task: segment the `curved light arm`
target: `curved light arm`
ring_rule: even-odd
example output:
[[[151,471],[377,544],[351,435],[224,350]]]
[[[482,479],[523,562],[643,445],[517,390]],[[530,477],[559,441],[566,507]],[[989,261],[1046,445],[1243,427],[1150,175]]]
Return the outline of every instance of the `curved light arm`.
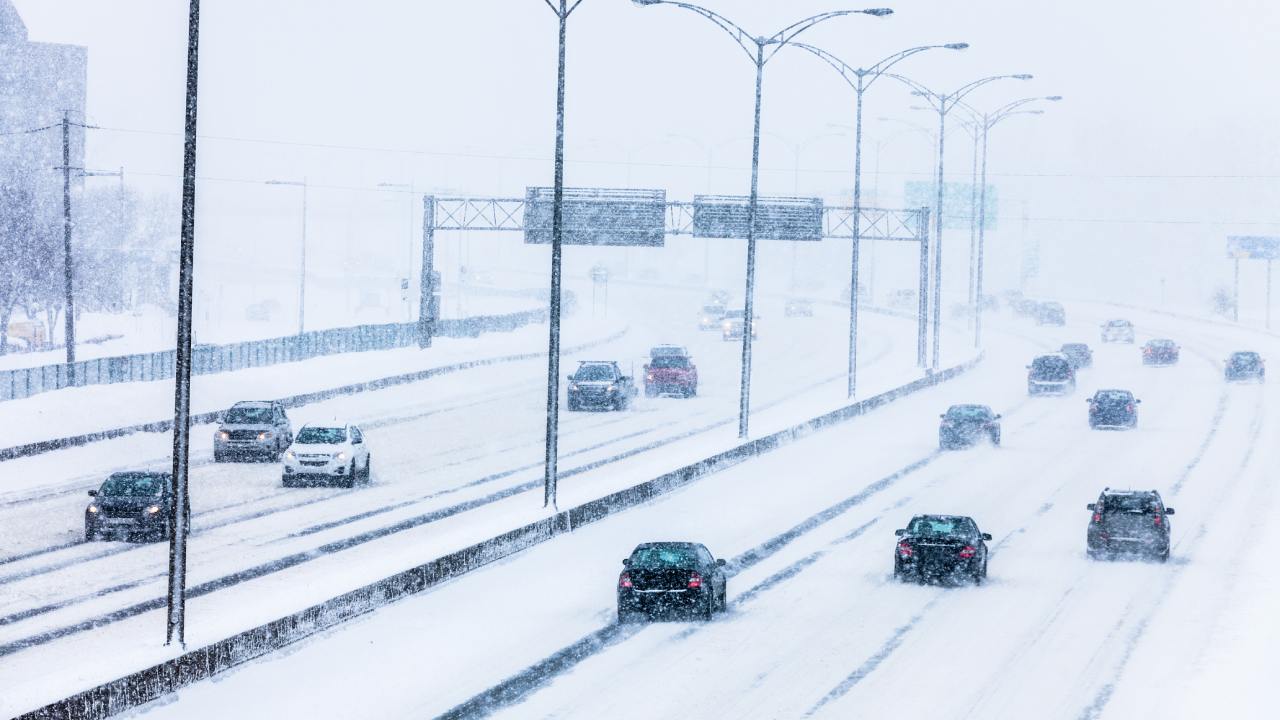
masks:
[[[1046,96],[1044,97],[1033,97],[1025,98],[1009,103],[988,115],[993,119],[993,123],[998,119],[1013,113],[1019,108],[1033,102],[1042,101],[1056,102],[1061,100],[1062,96]]]
[[[1029,74],[1018,74],[1014,75],[1007,75],[991,76],[976,80],[966,85],[947,95],[943,99],[944,103],[943,108],[944,112],[948,109],[946,105],[948,102],[952,104],[960,102],[965,96],[982,86],[1000,80],[1007,79],[1030,80],[1033,76]]]
[[[895,73],[886,72],[882,72],[881,75],[894,79],[906,85],[913,90],[915,94],[927,100],[935,111],[942,112],[944,106],[940,106],[939,102],[945,100],[945,96],[936,93],[917,81]]]
[[[575,0],[575,2],[565,11],[564,16],[566,18],[581,4],[582,0]],[[557,16],[560,16],[561,12],[552,2],[552,0],[544,0],[546,3]]]
[[[894,12],[889,8],[873,8],[871,9],[831,11],[804,19],[784,28],[765,40],[764,44],[775,46],[764,59],[765,63],[774,56],[780,49],[795,39],[799,34],[820,23],[838,17],[857,14],[863,14],[878,17],[886,17]]]
[[[907,49],[883,59],[867,69],[858,72],[871,78],[865,83],[867,87],[897,63],[913,55],[932,49],[947,49],[962,50],[968,47],[968,43],[951,43],[949,44],[922,46]]]
[[[718,13],[696,5],[672,0],[633,0],[634,4],[642,6],[661,5],[670,5],[682,8],[701,15],[714,23],[731,36],[747,55],[753,64],[758,62],[757,54],[759,47],[757,40],[739,26]]]
[[[860,89],[857,79],[864,71],[852,67],[827,51],[805,43],[797,42],[789,43],[794,47],[805,50],[816,56],[834,68],[849,85],[856,90]]]

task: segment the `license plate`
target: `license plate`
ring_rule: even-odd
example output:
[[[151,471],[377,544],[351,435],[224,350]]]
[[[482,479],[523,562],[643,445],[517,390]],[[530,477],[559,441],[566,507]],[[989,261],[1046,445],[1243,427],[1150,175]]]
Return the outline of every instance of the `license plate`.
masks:
[[[106,524],[111,525],[125,525],[133,523],[133,519],[129,518],[106,518],[105,520]]]

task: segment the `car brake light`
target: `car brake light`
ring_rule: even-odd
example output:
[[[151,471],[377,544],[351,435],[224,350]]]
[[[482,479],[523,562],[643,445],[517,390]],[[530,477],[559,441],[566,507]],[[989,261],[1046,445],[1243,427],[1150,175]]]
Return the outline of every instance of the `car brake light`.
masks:
[[[1134,407],[1132,403],[1126,405],[1126,411],[1128,412],[1132,412],[1134,411]]]
[[[976,554],[976,549],[972,546],[967,545],[959,551],[959,557],[965,559],[969,559],[973,558]]]
[[[912,546],[906,541],[901,541],[898,545],[898,551],[900,556],[905,558],[914,555]]]
[[[1158,514],[1153,516],[1154,524],[1159,527],[1162,523],[1162,517]]]
[[[633,586],[633,584],[628,573],[625,572],[621,574],[619,582],[619,587],[622,588],[631,589]]]
[[[702,578],[699,573],[693,572],[690,576],[688,583],[688,589],[697,589],[701,587],[702,583]]]
[[[1100,524],[1102,520],[1102,517],[1100,513],[1095,512],[1093,515],[1092,520],[1095,524],[1096,523]]]

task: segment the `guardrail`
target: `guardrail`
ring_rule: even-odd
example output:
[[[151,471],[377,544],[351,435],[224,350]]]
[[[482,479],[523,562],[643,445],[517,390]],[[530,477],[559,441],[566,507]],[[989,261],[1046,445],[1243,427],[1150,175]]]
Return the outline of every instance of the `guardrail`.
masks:
[[[197,345],[193,348],[192,371],[194,375],[212,374],[298,361],[329,355],[401,348],[417,345],[419,325],[415,322],[357,326],[308,332],[297,335],[221,345]],[[0,371],[0,402],[22,399],[41,393],[72,387],[162,380],[174,378],[174,350],[90,359],[76,362]],[[434,337],[475,337],[487,332],[511,331],[528,324],[546,322],[546,309],[535,309],[515,313],[436,320]],[[565,301],[573,302],[567,291]]]
[[[822,429],[857,417],[901,398],[949,380],[973,368],[983,359],[981,354],[973,360],[771,434],[750,441],[658,477],[523,526],[268,623],[55,702],[20,716],[18,720],[100,719],[123,712],[318,633],[343,622],[424,590],[629,508],[636,507],[697,480],[783,446]]]

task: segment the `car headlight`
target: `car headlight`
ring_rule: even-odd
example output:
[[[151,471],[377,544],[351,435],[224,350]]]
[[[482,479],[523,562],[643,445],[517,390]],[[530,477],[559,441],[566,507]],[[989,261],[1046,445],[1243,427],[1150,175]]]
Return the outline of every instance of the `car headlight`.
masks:
[[[569,390],[572,391],[577,391],[579,388],[577,384],[572,382],[569,386]]]
[[[342,461],[346,459],[347,456],[345,452],[339,452],[334,455],[334,459],[338,461]]]
[[[220,439],[225,441],[230,439],[230,433],[227,431],[219,431],[218,436]]]
[[[607,392],[612,392],[614,391],[616,386],[614,384],[611,383],[605,387]]]
[[[295,452],[291,450],[287,450],[284,457],[288,460],[295,460],[296,458]]]
[[[154,515],[159,513],[161,509],[159,505],[152,505],[145,508],[145,513],[149,515]]]
[[[269,439],[272,437],[272,433],[268,431],[258,433],[257,440],[261,441]]]
[[[88,505],[87,511],[92,514],[96,514],[99,512],[99,508],[95,505]]]

